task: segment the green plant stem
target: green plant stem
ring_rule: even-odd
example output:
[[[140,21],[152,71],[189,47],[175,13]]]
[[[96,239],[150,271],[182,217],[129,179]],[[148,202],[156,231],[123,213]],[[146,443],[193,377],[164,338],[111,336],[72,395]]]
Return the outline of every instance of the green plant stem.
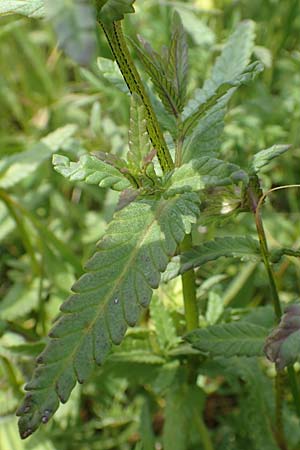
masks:
[[[269,252],[265,233],[260,211],[255,210],[256,227],[260,243],[260,247],[263,261],[267,271],[271,293],[272,300],[277,322],[279,322],[282,314],[282,310],[276,284],[274,272],[269,259]],[[283,400],[283,386],[282,379],[283,375],[282,372],[277,372],[275,384],[276,394],[276,437],[279,445],[282,450],[288,449],[287,448],[284,435],[282,414]],[[298,417],[300,417],[300,400],[299,391],[293,366],[288,366],[288,376],[295,407]]]
[[[174,164],[155,113],[152,105],[129,51],[122,31],[121,20],[108,24],[100,22],[112,52],[130,92],[138,94],[142,101],[146,110],[147,122],[147,129],[149,136],[156,151],[159,162],[164,173],[168,172],[174,168]]]
[[[196,424],[198,429],[200,433],[201,439],[203,445],[203,449],[206,450],[214,450],[214,449],[209,432],[202,418],[199,414],[197,414],[195,415],[196,419]]]
[[[266,237],[260,212],[256,212],[256,224],[257,232],[259,239],[261,252],[264,264],[266,268],[268,276],[272,299],[274,310],[276,317],[278,323],[281,318],[282,314],[282,310],[276,284],[275,279],[274,273],[269,260],[269,254]]]
[[[187,331],[191,331],[198,327],[198,309],[196,295],[196,291],[195,274],[193,269],[192,269],[181,275],[182,281],[183,295],[186,324]],[[180,252],[186,252],[192,248],[192,239],[191,235],[186,235],[180,247]]]

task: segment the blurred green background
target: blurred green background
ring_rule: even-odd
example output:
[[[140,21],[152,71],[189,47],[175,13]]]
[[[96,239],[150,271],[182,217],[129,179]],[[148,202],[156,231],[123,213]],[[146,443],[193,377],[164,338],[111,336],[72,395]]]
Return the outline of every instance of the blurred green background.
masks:
[[[162,287],[160,295],[166,307],[163,318],[174,323],[170,328],[164,325],[155,298],[151,310],[151,321],[146,317],[140,327],[133,331],[104,367],[83,387],[77,387],[68,404],[60,408],[54,419],[33,437],[23,443],[18,437],[14,412],[23,395],[23,387],[34,366],[34,357],[41,350],[46,335],[72,285],[112,216],[117,200],[116,194],[82,183],[70,183],[52,170],[51,153],[59,151],[76,159],[83,153],[101,150],[123,155],[126,151],[129,116],[129,98],[109,82],[109,74],[100,71],[95,61],[89,68],[81,68],[58,50],[54,33],[46,22],[15,15],[0,17],[0,375],[0,450],[147,449],[140,436],[151,433],[151,422],[155,433],[156,449],[161,448],[166,389],[171,380],[173,359],[160,368],[166,351],[177,339],[175,326],[180,331],[182,316],[180,288],[176,279],[167,290]],[[224,158],[243,166],[256,151],[278,143],[292,144],[290,151],[275,162],[263,176],[263,189],[300,182],[300,0],[222,0],[174,1],[136,0],[136,14],[126,17],[125,32],[133,38],[139,32],[157,49],[169,41],[172,10],[178,9],[188,33],[190,48],[190,96],[194,88],[201,86],[224,42],[242,19],[255,20],[257,37],[254,57],[262,61],[266,69],[257,80],[234,96],[227,116],[222,151]],[[220,299],[237,315],[241,309],[268,302],[268,287],[261,267],[253,262],[240,263],[222,260],[197,271],[199,282],[207,280],[199,289],[199,297],[204,305],[209,301],[216,317],[219,313],[213,305]],[[213,431],[217,449],[263,448],[237,433],[239,408],[234,399],[234,388],[203,376],[203,406],[208,427]],[[266,208],[265,218],[270,244],[300,248],[299,190],[292,189],[273,195]],[[297,260],[286,259],[275,267],[282,301],[291,301],[299,296],[300,265]],[[226,232],[254,233],[254,225],[241,215],[234,224],[227,224]],[[223,225],[202,229],[198,240],[224,233]],[[291,449],[300,449],[300,430],[296,426],[291,437]],[[99,29],[99,50],[102,57],[111,57],[104,39]],[[234,404],[216,407],[213,397],[223,395]],[[201,450],[201,444],[196,438],[189,449]]]

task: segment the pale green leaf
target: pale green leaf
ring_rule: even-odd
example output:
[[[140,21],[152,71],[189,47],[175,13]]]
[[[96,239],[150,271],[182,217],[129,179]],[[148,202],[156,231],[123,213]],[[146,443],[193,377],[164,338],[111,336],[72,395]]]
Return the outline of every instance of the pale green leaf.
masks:
[[[186,93],[187,89],[188,65],[188,49],[186,33],[181,21],[180,16],[176,11],[173,16],[172,27],[172,32],[170,46],[168,52],[168,64],[166,70],[168,77],[173,81],[173,85],[175,89],[177,99],[177,104],[179,111],[182,111],[185,104]]]
[[[268,333],[268,329],[260,326],[245,322],[231,322],[233,323],[218,324],[195,330],[189,333],[184,338],[193,345],[192,346],[203,352],[208,353],[212,356],[223,356],[226,358],[234,356],[261,356],[263,352],[264,341]]]
[[[259,172],[264,166],[268,165],[270,161],[284,153],[290,148],[290,145],[273,145],[273,146],[267,149],[262,150],[255,154],[253,160],[252,164],[252,168],[255,172]]]
[[[130,119],[129,138],[129,150],[127,156],[128,163],[130,168],[139,173],[145,165],[145,158],[149,155],[150,149],[150,142],[147,130],[147,118],[145,108],[139,97],[135,93],[131,97]]]
[[[109,82],[117,88],[122,92],[127,93],[129,93],[129,90],[124,80],[116,62],[107,58],[99,57],[97,59],[97,64],[102,76]]]
[[[228,185],[242,180],[247,181],[247,175],[237,165],[225,162],[221,160],[205,156],[201,158],[193,160],[176,169],[165,177],[167,190],[165,195],[172,195],[176,192],[182,192],[193,191],[197,192],[204,188]]]
[[[53,157],[53,165],[55,170],[62,175],[72,181],[84,181],[89,184],[95,184],[104,188],[110,188],[121,191],[130,187],[130,182],[118,169],[107,163],[102,161],[94,156],[86,155],[81,156],[78,162],[71,162],[67,157],[56,154]]]
[[[1,0],[0,5],[0,15],[5,14],[20,14],[29,17],[40,18],[44,17],[45,13],[44,8],[44,0]]]
[[[42,139],[40,143],[34,145],[32,149],[28,150],[8,156],[2,159],[0,163],[0,187],[8,188],[13,186],[24,179],[37,170],[42,163],[51,157],[53,152],[59,150],[65,141],[74,134],[76,127],[73,125],[67,125],[64,127],[60,128],[49,134],[44,138]]]
[[[26,387],[28,393],[18,412],[21,417],[19,423],[20,433],[23,439],[31,434],[42,422],[46,423],[58,408],[59,400],[63,403],[67,401],[77,381],[83,382],[89,378],[96,364],[102,364],[113,344],[121,344],[128,325],[133,326],[137,323],[141,309],[148,306],[152,295],[152,290],[158,287],[160,280],[160,273],[165,270],[168,262],[186,233],[190,233],[192,223],[195,223],[199,211],[197,194],[189,193],[166,199],[152,197],[136,200],[120,211],[116,213],[103,239],[99,242],[97,252],[86,264],[86,272],[74,285],[72,289],[74,293],[61,307],[62,315],[51,331],[49,344],[38,359],[38,365],[30,382]]]
[[[53,25],[57,35],[59,46],[73,59],[80,64],[85,65],[89,64],[96,50],[96,21],[92,2],[84,0],[45,0],[45,8],[47,17]]]

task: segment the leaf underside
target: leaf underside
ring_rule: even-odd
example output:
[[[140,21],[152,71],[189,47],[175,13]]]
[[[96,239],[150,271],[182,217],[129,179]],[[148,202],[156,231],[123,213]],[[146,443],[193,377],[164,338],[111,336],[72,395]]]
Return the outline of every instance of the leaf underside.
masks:
[[[192,344],[192,346],[203,352],[207,352],[212,356],[222,356],[226,357],[241,356],[261,356],[263,352],[264,341],[269,329],[260,326],[245,322],[233,322],[226,324],[219,324],[196,330],[185,336],[185,339]]]
[[[0,6],[0,15],[5,14],[20,14],[29,17],[39,18],[43,18],[45,14],[44,7],[44,0],[2,0]]]
[[[96,364],[102,364],[113,344],[120,344],[128,326],[134,326],[139,318],[141,309],[148,306],[152,295],[152,290],[158,287],[160,280],[160,273],[164,271],[170,258],[174,253],[178,244],[191,229],[191,224],[195,222],[199,212],[198,197],[195,193],[187,193],[167,199],[151,197],[136,200],[116,214],[109,226],[105,236],[98,245],[98,250],[86,265],[86,272],[75,284],[72,289],[74,293],[61,307],[62,315],[51,331],[49,343],[38,359],[38,365],[30,382],[24,387],[28,392],[18,412],[21,417],[19,422],[20,436],[25,439],[42,423],[46,423],[59,406],[59,400],[63,403],[67,401],[77,380],[81,383],[88,379]]]

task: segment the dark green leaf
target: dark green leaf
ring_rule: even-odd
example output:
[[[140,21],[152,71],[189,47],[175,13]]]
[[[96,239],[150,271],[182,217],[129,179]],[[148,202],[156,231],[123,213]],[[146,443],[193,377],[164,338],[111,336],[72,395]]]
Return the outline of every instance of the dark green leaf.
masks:
[[[219,324],[196,330],[186,335],[184,338],[200,351],[209,353],[212,356],[223,356],[226,358],[234,356],[258,356],[263,354],[264,341],[268,331],[266,328],[246,322],[233,322],[226,324]]]
[[[98,250],[86,265],[86,273],[72,287],[74,293],[61,307],[63,314],[50,333],[51,338],[46,348],[38,359],[39,364],[30,383],[26,387],[28,393],[18,412],[21,417],[19,422],[20,434],[24,438],[31,434],[43,422],[47,422],[57,409],[60,399],[63,403],[67,401],[77,381],[83,382],[89,378],[96,364],[102,364],[113,344],[118,344],[122,341],[128,325],[135,326],[142,308],[148,306],[152,295],[152,290],[158,286],[161,272],[165,270],[170,256],[174,254],[178,244],[191,229],[191,224],[195,222],[199,211],[197,194],[190,193],[167,199],[152,198],[136,200],[116,214],[105,235],[98,245]]]

